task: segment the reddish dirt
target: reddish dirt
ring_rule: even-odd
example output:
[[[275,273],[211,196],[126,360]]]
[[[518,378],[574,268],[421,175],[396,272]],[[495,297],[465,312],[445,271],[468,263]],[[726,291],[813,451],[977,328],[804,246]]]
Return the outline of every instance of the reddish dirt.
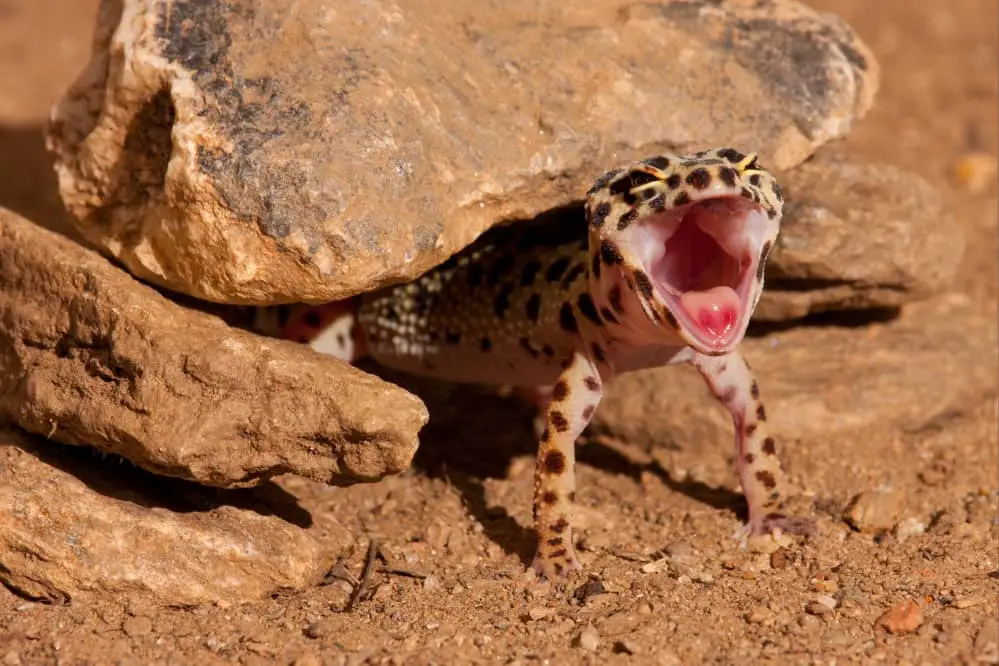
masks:
[[[0,589],[0,664],[154,663],[523,663],[628,662],[662,664],[738,663],[999,663],[999,554],[996,387],[977,401],[915,432],[873,429],[862,438],[814,442],[793,451],[792,471],[806,471],[811,509],[823,523],[818,536],[804,546],[764,557],[738,550],[730,536],[739,523],[732,509],[733,483],[727,445],[675,452],[673,465],[705,468],[705,483],[730,489],[689,496],[666,484],[629,445],[581,451],[579,528],[583,561],[600,584],[577,578],[565,589],[529,585],[522,572],[530,551],[530,415],[505,403],[476,417],[475,430],[486,433],[514,422],[488,451],[449,451],[446,432],[432,427],[414,472],[370,486],[336,490],[294,480],[285,483],[320,525],[354,537],[344,546],[345,568],[359,576],[370,539],[377,538],[391,564],[425,578],[376,571],[371,580],[373,595],[347,611],[351,588],[344,582],[244,606],[160,610],[137,598],[53,606],[34,604]],[[979,190],[954,173],[968,155],[999,153],[999,6],[992,0],[950,0],[944,4],[906,0],[812,0],[811,5],[844,16],[872,46],[883,68],[882,89],[873,111],[846,141],[832,148],[912,169],[939,185],[969,240],[957,289],[996,316],[999,193],[993,173]],[[65,228],[40,130],[50,106],[85,61],[95,0],[7,0],[0,10],[0,204],[53,227]],[[907,514],[928,522],[927,532],[907,538],[856,533],[840,517],[851,496],[889,485],[902,495]]]

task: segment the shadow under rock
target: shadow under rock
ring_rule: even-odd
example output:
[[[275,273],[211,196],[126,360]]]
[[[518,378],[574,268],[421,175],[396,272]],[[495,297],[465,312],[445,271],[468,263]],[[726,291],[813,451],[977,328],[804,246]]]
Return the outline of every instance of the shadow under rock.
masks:
[[[810,314],[802,318],[783,321],[752,321],[745,336],[752,338],[759,338],[797,328],[817,328],[822,327],[856,329],[866,327],[875,324],[888,323],[897,319],[901,313],[901,307],[881,307],[877,308],[831,311]]]
[[[93,491],[107,497],[150,508],[161,508],[176,513],[192,513],[205,512],[225,506],[251,511],[262,516],[273,516],[302,528],[310,528],[313,523],[311,514],[299,504],[295,497],[273,482],[265,482],[256,488],[238,489],[220,489],[203,486],[194,482],[155,474],[139,468],[126,459],[115,454],[105,454],[89,447],[66,445],[25,434],[18,447],[45,463],[78,479]]]
[[[45,228],[80,242],[81,238],[73,227],[70,215],[63,206],[59,193],[53,157],[45,148],[44,126],[0,126],[0,205]]]

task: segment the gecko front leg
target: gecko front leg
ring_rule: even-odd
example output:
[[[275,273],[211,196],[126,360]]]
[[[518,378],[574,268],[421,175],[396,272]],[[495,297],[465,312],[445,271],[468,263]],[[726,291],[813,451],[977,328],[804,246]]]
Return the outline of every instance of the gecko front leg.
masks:
[[[582,568],[574,553],[571,527],[572,511],[575,498],[575,442],[589,422],[602,396],[602,382],[596,366],[584,354],[577,352],[566,363],[558,380],[551,389],[545,416],[545,427],[540,437],[535,476],[534,519],[538,543],[532,569],[539,575],[548,578],[561,576],[572,570]]]
[[[779,537],[780,532],[811,534],[815,527],[810,519],[790,517],[782,512],[786,492],[783,468],[776,452],[776,441],[767,432],[766,411],[760,397],[760,390],[751,370],[739,351],[720,356],[695,355],[692,361],[715,395],[727,407],[734,423],[738,474],[749,509],[748,533],[753,537],[774,534]]]

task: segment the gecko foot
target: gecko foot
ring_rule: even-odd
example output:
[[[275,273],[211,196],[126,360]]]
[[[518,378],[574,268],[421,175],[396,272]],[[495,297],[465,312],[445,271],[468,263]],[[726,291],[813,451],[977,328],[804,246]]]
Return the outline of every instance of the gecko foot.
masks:
[[[556,557],[546,557],[540,553],[537,553],[533,561],[531,567],[538,578],[542,580],[553,580],[562,579],[568,576],[572,571],[581,570],[582,566],[576,557],[574,553],[570,553]]]
[[[773,544],[786,545],[790,542],[786,535],[796,535],[809,536],[814,534],[816,530],[814,519],[787,515],[777,512],[768,513],[762,520],[749,522],[739,529],[734,537],[744,545],[748,544],[752,547],[758,548]]]

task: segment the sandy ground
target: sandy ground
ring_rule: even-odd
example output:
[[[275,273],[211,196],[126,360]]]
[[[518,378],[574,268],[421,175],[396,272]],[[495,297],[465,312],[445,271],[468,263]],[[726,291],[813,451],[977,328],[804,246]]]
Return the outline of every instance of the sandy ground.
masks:
[[[351,588],[344,581],[242,607],[161,609],[135,598],[56,607],[34,604],[0,589],[0,664],[152,663],[554,663],[608,663],[999,664],[999,555],[996,388],[919,429],[875,428],[861,437],[815,442],[794,451],[792,469],[821,525],[817,538],[773,557],[739,551],[730,538],[739,521],[731,508],[733,483],[727,446],[676,452],[672,465],[703,468],[705,484],[729,489],[712,497],[686,495],[644,469],[625,442],[612,455],[580,454],[580,529],[584,562],[600,583],[580,577],[564,588],[529,585],[522,573],[529,550],[531,459],[528,416],[522,412],[478,415],[485,424],[519,419],[518,444],[473,452],[449,449],[439,432],[426,443],[412,474],[342,491],[294,481],[283,484],[311,512],[317,531],[343,552],[345,569],[358,576],[371,538],[377,539],[386,560],[419,576],[375,573],[370,597],[347,609]],[[998,154],[999,10],[994,0],[950,0],[940,3],[905,0],[812,0],[812,5],[844,16],[872,46],[883,67],[883,87],[873,112],[835,149],[912,169],[940,186],[970,242],[955,290],[993,317],[997,315],[997,189],[994,176],[980,184],[954,175],[969,154]],[[86,59],[95,0],[0,0],[0,204],[53,227],[65,228],[40,130],[49,108]],[[874,534],[857,533],[841,519],[843,508],[858,491],[870,495],[888,486],[901,498],[909,528]],[[895,607],[898,617],[886,623],[907,631],[894,635],[879,627],[879,618]]]

